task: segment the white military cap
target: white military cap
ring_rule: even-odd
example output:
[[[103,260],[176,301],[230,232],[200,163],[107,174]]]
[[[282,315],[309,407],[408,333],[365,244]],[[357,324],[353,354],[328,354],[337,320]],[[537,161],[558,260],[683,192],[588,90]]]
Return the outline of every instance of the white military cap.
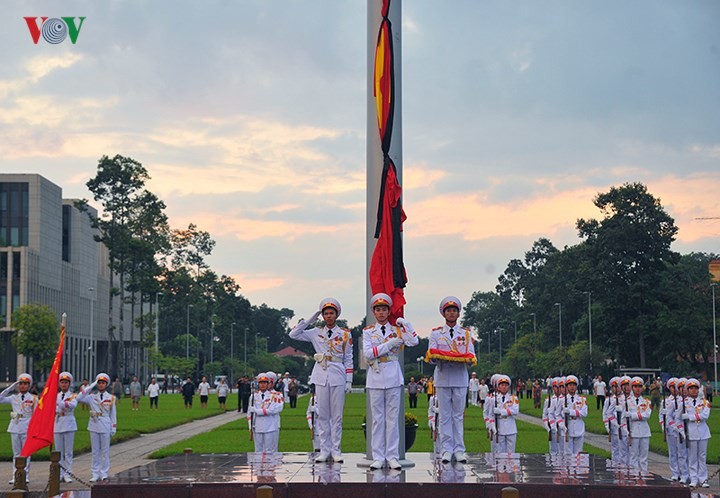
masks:
[[[499,375],[497,379],[497,383],[498,385],[502,383],[504,383],[511,384],[510,377],[506,375],[502,374],[500,375]]]
[[[377,293],[371,297],[372,308],[383,305],[387,306],[391,308],[393,303],[392,298],[388,295],[384,293]]]
[[[440,303],[439,308],[440,314],[444,314],[445,308],[453,306],[457,308],[459,312],[462,311],[462,304],[458,297],[452,296],[446,296]]]
[[[689,388],[693,386],[700,388],[700,383],[697,379],[693,378],[691,378],[687,380],[686,387]]]
[[[672,377],[668,379],[666,383],[666,386],[669,390],[670,386],[675,387],[678,380],[676,377]]]
[[[687,382],[687,380],[685,377],[681,377],[676,381],[676,385],[678,388],[683,387],[684,387]]]
[[[66,380],[72,383],[73,381],[73,377],[71,373],[66,371],[59,373],[59,381],[64,380]]]
[[[277,380],[277,374],[273,372],[269,371],[271,372],[267,372],[266,375],[267,376],[269,381],[274,385]]]
[[[628,376],[623,376],[621,377],[620,378],[620,384],[621,386],[624,384],[628,384],[631,382],[631,378]]]
[[[108,374],[104,373],[99,373],[96,377],[95,381],[97,382],[101,380],[103,380],[107,383],[111,382],[110,381],[110,378]]]
[[[341,313],[341,305],[336,299],[329,297],[322,299],[319,306],[319,310],[322,311],[326,308],[330,307],[336,310],[338,317]]]
[[[490,383],[493,387],[496,386],[496,382],[498,377],[499,377],[499,374],[493,374],[490,379]]]
[[[267,373],[263,372],[258,374],[257,379],[258,382],[265,381],[269,381],[269,379]]]
[[[568,384],[573,383],[576,385],[578,385],[578,378],[574,375],[568,375],[566,378],[565,383]]]
[[[619,379],[617,376],[610,378],[609,384],[610,386],[617,385],[615,386],[619,385]]]
[[[28,381],[31,385],[33,382],[33,380],[31,375],[27,373],[22,373],[18,375],[17,380],[19,382],[23,382]]]
[[[634,376],[631,380],[631,386],[639,385],[644,387],[644,382],[642,378],[638,376]]]

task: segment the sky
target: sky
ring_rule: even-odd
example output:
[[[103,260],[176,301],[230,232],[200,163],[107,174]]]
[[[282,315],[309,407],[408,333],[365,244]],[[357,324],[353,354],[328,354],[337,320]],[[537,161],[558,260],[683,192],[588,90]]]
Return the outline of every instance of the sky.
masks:
[[[336,296],[350,327],[360,323],[365,311],[367,1],[356,0],[252,0],[221,1],[118,0],[2,1],[0,16],[0,172],[39,173],[62,187],[64,198],[90,198],[85,182],[94,176],[100,156],[120,154],[141,161],[152,177],[147,187],[165,201],[171,226],[180,229],[194,222],[218,242],[209,263],[216,272],[233,276],[251,303],[294,309],[297,318],[311,316],[324,296]],[[560,1],[410,0],[402,5],[402,126],[405,263],[408,275],[406,316],[422,336],[443,322],[437,307],[443,296],[454,295],[466,303],[475,291],[492,291],[510,259],[522,257],[536,239],[547,236],[558,248],[578,243],[576,219],[602,216],[591,202],[598,193],[627,182],[643,182],[680,227],[674,251],[720,252],[720,218],[720,204],[720,3],[714,0],[686,2],[656,0]],[[85,16],[76,43],[33,43],[25,16]]]

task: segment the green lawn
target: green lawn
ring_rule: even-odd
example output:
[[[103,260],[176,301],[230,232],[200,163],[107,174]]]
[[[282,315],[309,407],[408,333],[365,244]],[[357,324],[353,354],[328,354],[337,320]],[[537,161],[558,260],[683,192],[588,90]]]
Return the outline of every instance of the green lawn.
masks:
[[[196,419],[200,419],[220,414],[216,396],[211,396],[206,411],[200,408],[199,397],[195,396],[192,410],[185,410],[181,394],[164,394],[159,397],[159,410],[149,411],[149,400],[146,396],[141,399],[140,411],[131,411],[131,400],[127,398],[122,399],[118,406],[117,418],[118,422],[118,430],[112,441],[117,442],[137,437],[141,434],[155,432],[182,424]],[[82,410],[81,405],[75,411],[78,427],[75,439],[74,452],[78,454],[90,451],[90,439],[87,431],[88,411]],[[7,461],[12,459],[12,453],[10,435],[4,430],[6,426],[1,426],[0,431],[0,460]],[[0,404],[0,420],[9,421],[10,404]],[[49,460],[49,449],[44,449],[33,455],[33,459]],[[237,408],[237,397],[231,395],[228,406]]]
[[[588,416],[585,420],[586,430],[593,433],[606,435],[605,427],[602,421],[601,410],[596,410],[596,400],[595,396],[588,396],[587,399],[589,407]],[[652,434],[650,442],[650,450],[662,454],[667,455],[667,443],[663,441],[663,435],[660,429],[657,411],[654,411],[649,421]],[[707,452],[707,461],[713,463],[717,462],[720,455],[720,438],[714,437],[710,439]],[[537,410],[533,408],[533,404],[531,399],[520,399],[520,412],[542,418],[542,410]],[[713,433],[715,428],[720,427],[720,410],[712,409],[708,424]]]
[[[247,421],[244,419],[224,425],[213,431],[190,438],[157,451],[150,456],[156,458],[182,453],[185,448],[191,448],[196,453],[225,453],[253,451],[253,444],[249,439]],[[311,451],[311,435],[306,422],[305,414],[309,397],[303,397],[298,400],[298,408],[290,409],[287,404],[281,415],[281,426],[279,450],[283,452],[296,452]],[[342,452],[365,453],[365,441],[361,425],[365,414],[365,394],[347,395],[343,421]],[[466,412],[465,435],[466,446],[469,452],[489,452],[490,446],[480,408],[470,406]],[[546,453],[548,449],[547,432],[541,427],[518,421],[519,434],[516,451],[524,453]],[[427,422],[427,396],[420,396],[417,409],[410,409],[406,400],[405,411],[415,414],[419,421],[417,437],[411,451],[416,452],[432,452],[432,442]],[[592,453],[608,457],[607,452],[586,446],[586,450]]]

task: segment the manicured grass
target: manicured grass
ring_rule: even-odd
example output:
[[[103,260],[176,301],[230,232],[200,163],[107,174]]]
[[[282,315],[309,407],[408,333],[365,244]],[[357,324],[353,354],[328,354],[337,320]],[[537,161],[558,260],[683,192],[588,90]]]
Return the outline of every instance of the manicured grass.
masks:
[[[228,453],[253,451],[254,447],[249,438],[247,420],[243,419],[222,426],[210,432],[193,437],[162,449],[152,454],[152,459],[182,453],[185,448],[191,448],[196,453]],[[298,400],[298,408],[290,409],[287,404],[281,415],[281,426],[279,450],[283,452],[297,452],[312,451],[310,431],[307,426],[305,415],[309,398],[304,396]],[[361,425],[365,414],[365,394],[353,394],[347,396],[343,420],[342,452],[365,453],[365,441]],[[490,446],[480,408],[470,406],[466,411],[465,440],[468,452],[489,452]],[[519,434],[516,451],[524,453],[546,453],[548,448],[547,433],[542,427],[518,421]],[[411,451],[416,452],[431,452],[433,444],[427,422],[427,396],[420,396],[417,408],[410,409],[406,400],[405,410],[417,416],[419,425],[415,442]],[[604,451],[586,446],[586,451],[606,457],[610,456]]]
[[[140,411],[131,411],[132,406],[130,398],[123,398],[117,407],[118,430],[111,442],[118,442],[133,438],[145,433],[152,433],[182,424],[193,420],[200,419],[220,414],[216,396],[210,396],[208,408],[204,410],[200,408],[199,397],[195,396],[192,410],[185,410],[181,394],[162,394],[159,399],[159,410],[149,411],[149,400],[146,396],[141,399]],[[78,454],[90,451],[90,437],[86,429],[89,416],[89,412],[83,409],[80,405],[75,411],[78,427],[75,438],[74,453]],[[0,427],[0,460],[7,461],[12,459],[12,453],[10,435],[4,431],[5,427]],[[3,403],[0,407],[0,420],[5,420],[9,422],[10,405]],[[44,449],[33,455],[33,459],[44,460],[49,460],[49,449]],[[235,395],[230,397],[228,407],[237,407]]]
[[[593,433],[607,435],[602,419],[601,410],[596,409],[596,396],[587,396],[587,400],[589,407],[588,416],[585,420],[586,430]],[[652,435],[650,441],[650,450],[667,456],[667,443],[663,441],[663,435],[660,429],[660,424],[658,418],[658,412],[654,409],[649,421]],[[709,440],[707,455],[707,461],[713,463],[717,462],[720,455],[720,438],[714,437]],[[541,418],[542,416],[542,409],[533,409],[533,404],[531,399],[520,399],[520,412]],[[720,427],[720,410],[714,408],[711,412],[708,422],[711,432],[715,432],[715,428]],[[544,403],[545,396],[542,397]]]

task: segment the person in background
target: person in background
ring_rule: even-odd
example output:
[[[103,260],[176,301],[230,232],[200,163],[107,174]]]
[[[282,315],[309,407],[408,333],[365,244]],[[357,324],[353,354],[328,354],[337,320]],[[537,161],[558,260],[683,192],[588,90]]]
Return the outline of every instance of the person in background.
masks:
[[[596,409],[600,409],[605,406],[604,402],[605,400],[607,388],[606,383],[603,381],[602,376],[597,376],[593,384],[593,393],[596,397]]]
[[[80,386],[78,390],[79,393],[89,385],[89,383],[88,379],[83,379]],[[85,404],[80,404],[81,411],[85,411],[89,410],[89,406]]]
[[[201,408],[207,409],[207,405],[210,391],[211,387],[207,381],[207,377],[203,375],[201,382],[198,386],[198,393],[200,397],[201,404]]]
[[[190,377],[188,376],[185,383],[183,384],[181,389],[184,400],[185,409],[191,409],[192,407],[193,398],[195,391],[195,386]]]
[[[229,393],[229,387],[226,382],[224,377],[221,377],[220,381],[217,387],[216,393],[218,398],[219,407],[222,411],[226,411],[226,400]]]
[[[133,376],[132,381],[129,386],[132,403],[132,411],[136,411],[139,410],[140,398],[142,395],[142,387],[138,380],[137,376]]]
[[[74,411],[78,403],[76,395],[69,390],[73,380],[72,374],[68,372],[61,372],[59,375],[58,385],[60,390],[57,395],[56,402],[56,414],[54,428],[54,443],[57,451],[60,452],[60,482],[72,483],[71,475],[72,473],[73,457],[74,439],[77,428],[77,423],[75,418]]]
[[[435,391],[434,378],[431,376],[427,379],[425,387],[425,391],[427,395],[428,400],[428,404],[430,402],[430,398],[435,395]]]
[[[299,387],[297,379],[293,376],[292,376],[288,385],[288,392],[289,402],[290,408],[296,408],[297,404],[297,400]]]
[[[119,404],[121,399],[123,395],[123,386],[121,381],[119,377],[116,377],[111,387],[110,391],[115,397],[115,402]]]
[[[308,426],[311,431],[312,446],[315,453],[320,453],[320,444],[319,437],[316,425],[317,415],[316,400],[314,391],[311,385],[311,390],[310,397],[307,410],[306,415]]]
[[[254,444],[256,453],[275,453],[278,449],[280,424],[280,413],[283,409],[284,405],[282,394],[269,388],[273,383],[267,372],[258,376],[259,391],[252,396],[251,405],[249,408],[248,419],[253,420],[252,427]]]
[[[489,393],[489,388],[486,382],[485,378],[480,379],[480,383],[478,391],[478,396],[480,407],[484,408],[485,401]]]
[[[150,408],[152,411],[153,407],[158,410],[158,402],[160,390],[160,386],[157,383],[156,378],[153,377],[150,384],[147,389],[148,394],[150,402]]]
[[[538,379],[533,382],[531,393],[533,401],[533,405],[535,409],[539,409],[541,404],[542,388]]]
[[[705,397],[710,405],[712,405],[714,392],[713,389],[712,383],[708,380],[705,385]]]
[[[249,401],[251,393],[251,385],[247,375],[243,375],[236,385],[238,392],[238,412],[242,412],[247,413],[249,405]]]
[[[411,377],[407,387],[408,394],[409,400],[409,408],[417,408],[417,399],[419,387],[417,382],[415,381],[414,377]]]
[[[478,406],[478,393],[480,389],[480,383],[475,372],[472,372],[470,377],[468,386],[469,394],[469,403],[473,406]]]

